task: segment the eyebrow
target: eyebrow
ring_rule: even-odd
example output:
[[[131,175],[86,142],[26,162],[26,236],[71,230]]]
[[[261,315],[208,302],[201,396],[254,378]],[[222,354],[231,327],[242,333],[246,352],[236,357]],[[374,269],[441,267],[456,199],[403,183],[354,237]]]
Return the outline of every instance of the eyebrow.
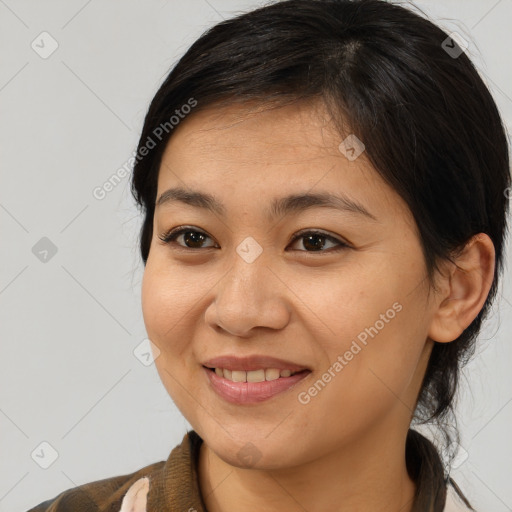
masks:
[[[377,218],[362,205],[343,194],[337,195],[328,192],[314,193],[309,192],[307,193],[298,193],[274,199],[269,208],[265,212],[268,220],[272,220],[276,217],[288,215],[294,213],[298,213],[311,208],[318,207],[323,207],[336,209],[342,211],[361,215],[378,222]],[[168,189],[162,193],[156,202],[156,207],[175,202],[180,202],[197,208],[201,208],[217,214],[221,216],[225,216],[226,210],[223,204],[211,194],[190,190],[180,187]]]

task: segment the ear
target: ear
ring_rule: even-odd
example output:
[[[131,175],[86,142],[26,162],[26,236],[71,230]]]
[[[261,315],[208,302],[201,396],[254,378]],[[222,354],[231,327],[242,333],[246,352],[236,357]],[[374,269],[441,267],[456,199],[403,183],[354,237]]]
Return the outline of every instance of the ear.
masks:
[[[462,251],[454,260],[455,264],[450,264],[448,272],[440,278],[442,292],[438,296],[438,303],[433,315],[428,335],[433,341],[444,343],[457,339],[476,317],[484,305],[494,278],[495,260],[495,251],[493,243],[489,236],[483,233],[479,233],[471,238]]]
[[[149,480],[147,477],[143,477],[132,484],[123,499],[120,512],[146,512],[147,498],[147,494],[149,490]]]

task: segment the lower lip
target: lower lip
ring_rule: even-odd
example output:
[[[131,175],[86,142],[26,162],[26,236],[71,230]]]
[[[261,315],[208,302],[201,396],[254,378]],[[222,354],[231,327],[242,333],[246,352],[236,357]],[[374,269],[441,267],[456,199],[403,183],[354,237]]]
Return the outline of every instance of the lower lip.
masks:
[[[312,372],[306,370],[295,374],[289,377],[283,377],[270,381],[266,381],[254,383],[250,382],[234,382],[219,376],[212,370],[203,367],[215,392],[227,401],[236,404],[258,403],[269,399],[289,389]]]

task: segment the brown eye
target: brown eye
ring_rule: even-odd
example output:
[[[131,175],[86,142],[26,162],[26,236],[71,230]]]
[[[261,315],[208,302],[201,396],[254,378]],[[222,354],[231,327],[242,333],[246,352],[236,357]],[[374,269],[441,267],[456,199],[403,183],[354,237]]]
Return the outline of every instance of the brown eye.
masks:
[[[180,247],[193,250],[198,249],[215,247],[215,245],[205,246],[204,242],[211,237],[204,232],[191,227],[180,227],[171,230],[159,236],[163,243],[168,244],[176,244]],[[330,250],[325,250],[327,244],[334,244],[330,247],[327,246],[327,249],[339,250],[351,247],[335,237],[319,231],[304,231],[293,238],[292,243],[296,243],[299,240],[303,240],[302,245],[304,249],[299,249],[300,252],[333,252]],[[183,237],[181,242],[176,241],[181,237]]]
[[[179,237],[183,235],[183,243],[178,243],[179,246],[190,249],[199,249],[203,248],[203,244],[206,239],[210,237],[205,233],[192,228],[186,227],[182,227],[180,228],[171,230],[171,231],[163,235],[158,236],[164,243],[169,244],[175,242]]]
[[[335,250],[341,249],[350,247],[347,244],[336,238],[323,232],[313,231],[307,231],[301,233],[295,237],[292,241],[294,243],[299,240],[303,239],[302,245],[306,250],[301,252],[332,252],[330,251],[323,250],[327,243],[333,243]],[[333,247],[326,247],[329,249]]]

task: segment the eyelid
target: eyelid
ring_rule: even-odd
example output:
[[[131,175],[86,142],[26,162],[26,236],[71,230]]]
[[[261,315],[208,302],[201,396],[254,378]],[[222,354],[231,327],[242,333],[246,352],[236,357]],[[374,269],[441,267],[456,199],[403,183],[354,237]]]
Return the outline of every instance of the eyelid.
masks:
[[[317,229],[313,228],[306,228],[294,234],[289,243],[293,242],[307,234],[310,234],[322,236],[331,241],[348,247],[349,245],[348,243],[341,239],[336,236],[322,230]],[[314,252],[313,250],[308,252]],[[305,250],[301,252],[306,252]]]
[[[309,254],[328,253],[343,249],[351,248],[351,245],[343,240],[322,230],[311,228],[306,228],[294,234],[289,241],[288,245],[309,234],[314,235],[321,236],[334,243],[337,244],[337,247],[332,247],[327,250],[313,251],[299,250],[298,252]],[[210,239],[215,240],[208,233],[201,229],[194,226],[182,225],[171,229],[158,236],[158,237],[163,243],[168,245],[175,242],[176,238],[189,231],[198,233],[204,235]],[[194,248],[187,247],[179,244],[176,244],[179,249],[196,252],[200,250],[216,248],[212,246],[208,247]]]
[[[194,226],[184,225],[170,229],[157,237],[165,244],[169,244],[172,242],[174,242],[177,237],[188,231],[196,232],[206,236],[209,238],[214,239],[208,233]],[[198,249],[191,248],[177,244],[178,248],[179,248],[191,251],[197,251]],[[205,247],[208,248],[213,248],[211,247]],[[203,247],[199,249],[204,249]]]

